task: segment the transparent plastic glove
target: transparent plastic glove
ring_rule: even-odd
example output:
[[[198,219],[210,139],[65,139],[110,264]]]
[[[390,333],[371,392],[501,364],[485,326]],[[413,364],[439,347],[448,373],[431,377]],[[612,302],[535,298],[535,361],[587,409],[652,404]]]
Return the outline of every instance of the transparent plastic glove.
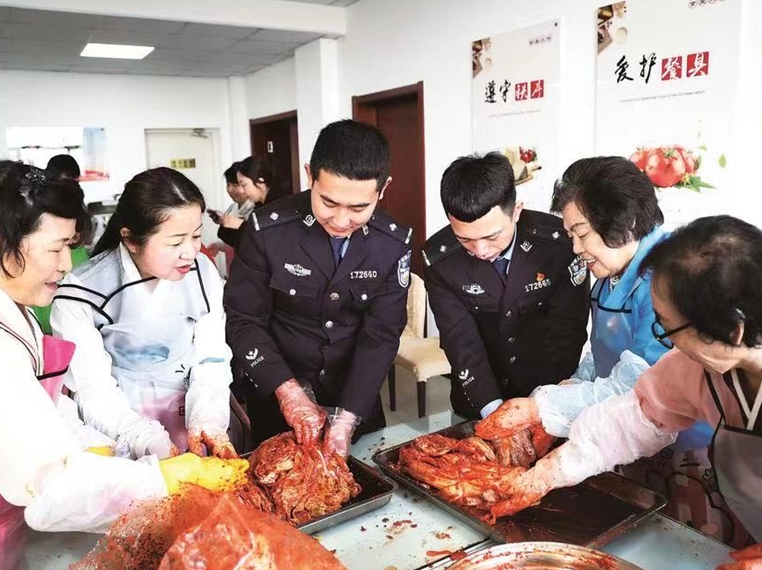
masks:
[[[213,491],[224,491],[231,490],[246,482],[249,465],[248,461],[244,459],[223,460],[215,457],[200,457],[192,453],[185,453],[176,457],[160,461],[159,465],[170,494],[177,493],[182,487],[182,483],[192,483]]]
[[[762,542],[748,547],[739,551],[731,551],[729,554],[734,562],[721,565],[716,570],[762,570]]]
[[[223,459],[236,459],[239,457],[235,449],[229,439],[226,433],[217,433],[210,431],[202,430],[198,433],[190,432],[188,436],[188,440],[189,450],[193,453],[202,457],[206,455],[217,457]]]
[[[356,428],[361,422],[360,417],[349,411],[342,408],[328,408],[327,427],[323,446],[325,453],[335,453],[347,458],[351,444],[352,436]]]
[[[498,518],[515,514],[537,503],[556,486],[555,483],[557,467],[555,463],[542,460],[533,468],[517,474],[512,480],[510,485],[509,498],[494,505],[490,510],[490,523]]]
[[[484,439],[491,440],[508,438],[519,432],[523,431],[532,425],[540,422],[537,406],[532,398],[514,398],[503,403],[485,419],[476,424],[475,429],[476,435]]]
[[[163,459],[173,457],[180,455],[180,451],[172,442],[168,433],[164,430],[161,432],[156,434],[146,443],[144,455],[156,455],[159,459]]]
[[[537,458],[532,439],[532,434],[529,428],[502,439],[492,441],[499,463],[504,466],[519,466],[528,468]]]
[[[298,443],[307,445],[316,443],[320,437],[326,418],[325,412],[315,402],[314,395],[309,386],[302,387],[295,379],[290,379],[275,390],[275,394],[278,400],[281,412],[289,425],[294,430],[296,439]]]
[[[120,427],[115,449],[115,455],[119,457],[134,458],[138,459],[147,455],[155,455],[160,459],[176,456],[180,452],[172,442],[168,433],[158,421],[142,417],[135,414]]]

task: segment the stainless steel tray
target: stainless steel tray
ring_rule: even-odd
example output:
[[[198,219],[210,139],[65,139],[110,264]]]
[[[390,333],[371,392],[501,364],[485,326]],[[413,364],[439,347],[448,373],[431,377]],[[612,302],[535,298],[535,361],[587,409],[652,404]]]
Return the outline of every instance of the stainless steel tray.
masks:
[[[447,567],[447,570],[497,570],[514,569],[605,570],[643,570],[636,566],[615,556],[575,545],[550,542],[523,542],[496,546],[471,554]]]
[[[341,509],[335,512],[312,520],[297,527],[302,531],[308,534],[313,534],[330,528],[379,508],[390,502],[392,495],[398,488],[397,483],[366,464],[350,456],[346,462],[356,481],[362,488],[361,492]]]
[[[476,530],[489,536],[497,542],[506,543],[533,541],[550,541],[590,547],[597,547],[607,544],[651,515],[666,504],[665,498],[643,486],[612,473],[606,473],[590,479],[576,486],[552,491],[540,503],[513,516],[499,519],[495,525],[489,525],[479,518],[485,514],[472,508],[455,505],[441,498],[434,490],[403,473],[397,467],[399,449],[410,441],[375,453],[373,459],[383,472],[404,486],[421,494]],[[468,421],[433,433],[459,439],[472,436],[475,421]]]

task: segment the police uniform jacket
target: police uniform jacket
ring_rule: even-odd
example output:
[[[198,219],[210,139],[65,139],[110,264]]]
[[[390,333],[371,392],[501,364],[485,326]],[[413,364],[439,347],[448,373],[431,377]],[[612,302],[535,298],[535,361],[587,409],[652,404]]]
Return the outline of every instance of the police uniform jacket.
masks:
[[[548,214],[524,210],[516,227],[515,242],[506,280],[502,279],[492,264],[474,257],[460,244],[449,225],[424,243],[425,281],[430,303],[440,334],[440,343],[452,366],[452,383],[451,400],[455,411],[467,417],[478,418],[481,409],[494,400],[528,396],[537,385],[554,383],[570,377],[576,369],[585,340],[589,306],[589,284],[584,267],[577,260],[560,219]]]
[[[227,336],[235,357],[242,365],[258,397],[267,398],[284,382],[292,378],[311,384],[321,405],[340,406],[368,420],[378,403],[380,388],[398,350],[400,335],[406,324],[406,301],[409,282],[410,240],[412,231],[396,222],[378,206],[368,224],[352,234],[344,257],[336,269],[328,235],[311,213],[309,190],[300,194],[286,197],[254,211],[247,222],[223,297],[227,314]]]

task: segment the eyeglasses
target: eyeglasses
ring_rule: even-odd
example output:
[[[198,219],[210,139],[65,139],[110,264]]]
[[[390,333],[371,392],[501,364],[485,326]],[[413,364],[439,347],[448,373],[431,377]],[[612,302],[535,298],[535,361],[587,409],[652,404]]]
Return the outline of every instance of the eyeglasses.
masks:
[[[666,330],[661,322],[659,317],[656,317],[651,326],[652,333],[655,339],[666,348],[670,349],[674,347],[674,343],[668,338],[671,336],[692,326],[692,324],[688,323],[670,330]]]

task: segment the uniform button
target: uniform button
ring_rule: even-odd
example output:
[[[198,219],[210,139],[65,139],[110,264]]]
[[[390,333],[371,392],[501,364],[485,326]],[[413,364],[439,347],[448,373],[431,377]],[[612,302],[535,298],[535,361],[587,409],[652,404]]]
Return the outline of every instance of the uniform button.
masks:
[[[515,342],[515,337],[509,337],[507,340],[508,343],[511,344]]]
[[[543,302],[538,302],[538,307],[543,306]]]
[[[512,310],[511,312],[510,310],[506,312],[505,316],[507,317],[511,317],[512,315]]]
[[[366,293],[362,293],[360,298],[361,298],[362,301],[366,301],[368,299],[368,295]]]
[[[325,323],[325,328],[330,329],[334,326],[334,325],[333,321],[330,321],[330,320]]]
[[[296,294],[296,290],[294,289],[290,289],[289,292],[290,295],[293,296]]]
[[[336,301],[339,300],[340,296],[337,292],[334,292],[330,293],[329,297],[332,301]]]
[[[324,375],[325,377],[325,370],[323,369],[321,369],[319,373],[319,376],[323,377]]]
[[[512,356],[509,360],[509,361],[511,364],[515,363],[516,359],[516,356]]]

